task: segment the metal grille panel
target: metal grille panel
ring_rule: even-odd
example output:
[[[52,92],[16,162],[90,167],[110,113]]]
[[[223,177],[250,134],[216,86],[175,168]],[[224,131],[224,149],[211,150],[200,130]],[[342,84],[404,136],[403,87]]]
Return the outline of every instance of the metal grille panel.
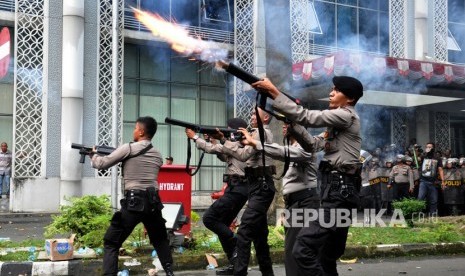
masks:
[[[447,39],[448,35],[447,9],[448,9],[447,4],[447,0],[434,0],[433,4],[434,6],[433,10],[434,14],[433,19],[434,17],[434,24],[433,22],[434,28],[434,56],[436,61],[444,62],[448,60]]]
[[[445,149],[450,149],[450,133],[449,114],[446,112],[436,112],[435,115],[434,131],[436,147],[437,150],[442,151],[447,150]]]
[[[112,10],[112,0],[101,0],[99,8],[99,40],[98,61],[99,65],[98,74],[98,91],[97,108],[98,112],[97,117],[97,145],[112,145],[112,139],[112,66],[113,62],[112,57],[112,23],[113,19]],[[124,0],[119,0],[118,27],[118,88],[117,94],[118,108],[118,144],[121,144],[122,138],[122,117],[123,73],[123,54],[124,42],[123,37],[124,15]],[[110,169],[105,171],[98,171],[98,176],[108,177],[111,173]]]
[[[391,117],[392,119],[392,136],[393,144],[394,142],[399,149],[401,147],[405,148],[406,140],[406,126],[407,118],[406,113],[400,110],[394,110]]]
[[[45,8],[44,1],[38,0],[16,0],[15,41],[16,45],[15,52],[16,63],[15,64],[15,83],[16,93],[15,97],[14,128],[14,149],[15,155],[13,168],[15,177],[39,177],[43,175],[45,163],[43,159],[45,132],[42,131],[45,123],[43,119],[46,117],[43,111],[46,107],[46,71],[43,66],[45,62]]]
[[[398,58],[404,58],[406,50],[406,4],[405,0],[390,0],[389,18],[390,30],[390,56]]]
[[[254,73],[255,50],[254,25],[256,14],[256,4],[254,0],[236,0],[235,3],[235,51],[234,49],[236,63],[248,72]],[[236,78],[234,83],[235,85],[235,117],[249,118],[250,112],[253,106],[253,100],[245,94],[245,89],[249,86]]]
[[[310,39],[309,35],[308,26],[304,23],[308,21],[306,20],[309,16],[308,12],[309,10],[308,0],[290,0],[290,16],[291,38],[291,42],[292,60],[293,64],[303,61],[306,59],[309,53],[309,49]]]

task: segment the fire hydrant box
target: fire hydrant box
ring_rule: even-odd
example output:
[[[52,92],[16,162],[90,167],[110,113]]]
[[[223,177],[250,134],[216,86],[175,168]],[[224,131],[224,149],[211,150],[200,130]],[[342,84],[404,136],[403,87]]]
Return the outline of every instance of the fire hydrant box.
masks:
[[[51,261],[60,261],[73,259],[74,249],[74,239],[75,235],[74,234],[68,239],[47,239],[45,242],[45,248],[47,255]]]

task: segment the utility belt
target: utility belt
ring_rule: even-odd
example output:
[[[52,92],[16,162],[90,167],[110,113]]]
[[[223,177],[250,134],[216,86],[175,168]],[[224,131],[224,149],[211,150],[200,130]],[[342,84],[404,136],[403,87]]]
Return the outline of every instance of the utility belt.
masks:
[[[262,167],[264,166],[258,167],[246,167],[245,169],[245,173],[246,177],[254,177],[254,178],[258,177],[271,176],[275,174],[276,174],[276,167],[273,165],[269,166]]]
[[[361,182],[361,176],[354,174],[348,174],[337,171],[331,171],[329,172],[322,172],[322,186],[325,187],[323,191],[322,199],[326,199],[330,191],[333,192],[338,192],[345,198],[351,195],[357,194],[360,190]]]
[[[223,174],[223,182],[228,184],[229,185],[239,183],[243,183],[247,182],[247,178],[244,176],[239,175],[235,174],[229,175],[231,174]]]
[[[298,191],[283,195],[284,200],[286,205],[290,206],[291,205],[306,198],[312,197],[318,194],[316,188],[309,188],[311,189],[306,189]]]
[[[156,210],[163,210],[163,205],[159,196],[158,191],[154,187],[150,187],[145,190],[139,190],[135,189],[131,190],[126,190],[124,194],[125,197],[120,201],[121,207],[129,211],[136,212],[153,212]]]

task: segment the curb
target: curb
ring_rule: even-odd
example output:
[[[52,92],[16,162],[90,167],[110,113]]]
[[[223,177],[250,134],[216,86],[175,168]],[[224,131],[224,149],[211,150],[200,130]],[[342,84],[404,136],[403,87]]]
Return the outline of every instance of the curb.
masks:
[[[342,259],[365,258],[392,257],[398,257],[412,255],[440,255],[465,254],[465,242],[459,242],[455,243],[431,243],[409,244],[397,244],[370,246],[348,246]],[[101,275],[102,259],[79,259],[77,260],[64,261],[22,262],[0,262],[0,275],[73,275],[77,276],[82,275]],[[204,254],[198,255],[181,255],[176,253],[173,255],[174,261],[174,271],[195,270],[205,270],[208,264]],[[129,270],[130,274],[136,273],[145,274],[150,269],[154,268],[153,259],[149,257],[141,257],[133,258],[128,256],[120,257],[119,264],[120,269],[125,269]],[[282,264],[284,261],[284,251],[271,251],[271,257],[274,264]],[[219,267],[227,264],[227,260],[223,253],[211,254],[217,259]],[[251,265],[257,265],[254,252],[251,253]],[[126,262],[130,263],[137,258],[138,265],[123,265]]]

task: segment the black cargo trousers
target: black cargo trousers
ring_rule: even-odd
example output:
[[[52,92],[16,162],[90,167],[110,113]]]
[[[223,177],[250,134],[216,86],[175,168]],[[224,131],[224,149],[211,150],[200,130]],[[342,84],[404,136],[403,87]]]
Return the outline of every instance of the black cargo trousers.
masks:
[[[118,271],[118,260],[119,250],[123,243],[132,232],[136,225],[142,222],[144,225],[151,242],[157,252],[160,261],[164,268],[167,264],[171,265],[173,261],[167,235],[167,230],[165,224],[166,220],[162,217],[161,208],[153,208],[153,205],[145,191],[138,191],[140,194],[141,204],[143,204],[143,211],[132,211],[128,210],[128,203],[124,204],[122,199],[121,210],[116,212],[112,218],[111,223],[104,236],[104,245],[103,268],[104,275],[117,275]],[[126,196],[127,201],[129,196]]]
[[[301,219],[297,220],[293,214],[292,215],[293,210],[300,210],[303,217],[305,209],[312,209],[317,210],[320,206],[320,197],[315,187],[311,189],[307,189],[300,191],[295,192],[288,195],[284,195],[285,207],[290,213],[289,218],[286,220],[290,227],[285,227],[285,254],[284,258],[286,275],[300,276],[299,272],[299,268],[292,253],[297,236],[300,232],[303,227],[299,225],[293,225],[293,221],[295,220],[305,226],[305,217],[302,221]]]
[[[268,230],[267,211],[274,198],[275,190],[274,182],[271,174],[261,174],[264,176],[257,176],[257,174],[248,174],[246,170],[246,175],[249,182],[249,187],[248,204],[241,218],[241,222],[237,234],[237,244],[236,242],[237,257],[234,264],[234,275],[242,276],[247,274],[250,257],[251,244],[253,241],[260,270],[264,276],[273,276],[273,271],[268,242]]]
[[[351,220],[351,209],[357,209],[359,202],[358,186],[361,176],[356,177],[340,173],[322,173],[321,205],[318,220],[312,221],[308,227],[302,228],[298,235],[292,252],[299,268],[299,275],[323,276],[338,275],[336,262],[343,254],[345,250],[347,237],[349,226],[341,226],[337,224],[341,220],[336,216],[338,209],[343,210],[348,214],[348,220],[342,220],[343,223],[350,224]],[[334,222],[331,221],[331,216],[333,216]],[[320,218],[323,213],[324,218]],[[324,219],[323,223],[320,222]]]
[[[248,197],[248,183],[246,178],[238,176],[234,177],[229,175],[229,179],[227,182],[228,186],[225,190],[223,196],[214,202],[206,211],[203,216],[203,223],[208,229],[217,234],[223,249],[229,260],[232,259],[234,249],[236,245],[236,240],[230,226],[246,202]]]

